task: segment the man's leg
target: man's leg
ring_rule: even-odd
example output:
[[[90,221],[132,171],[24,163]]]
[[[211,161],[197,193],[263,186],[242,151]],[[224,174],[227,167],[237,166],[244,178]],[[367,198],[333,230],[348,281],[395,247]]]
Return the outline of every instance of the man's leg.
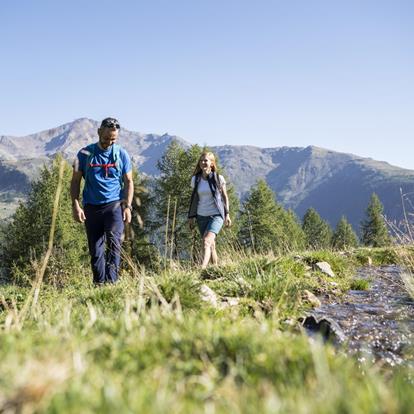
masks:
[[[121,241],[124,229],[124,225],[122,212],[122,208],[119,202],[109,204],[105,211],[105,230],[107,245],[106,267],[105,272],[106,273],[105,280],[109,283],[114,283],[117,281],[121,257]]]
[[[91,258],[91,264],[93,275],[93,282],[96,284],[103,284],[105,281],[105,239],[103,215],[98,206],[86,205],[84,209],[86,218],[85,225],[87,234],[89,251]]]

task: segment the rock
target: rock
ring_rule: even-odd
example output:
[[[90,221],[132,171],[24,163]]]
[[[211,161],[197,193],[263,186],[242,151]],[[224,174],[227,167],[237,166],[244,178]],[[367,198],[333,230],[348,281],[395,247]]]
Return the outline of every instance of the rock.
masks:
[[[234,297],[224,297],[223,300],[222,305],[226,306],[237,306],[239,304],[240,300],[240,298]]]
[[[338,283],[333,281],[330,281],[329,284],[334,287],[337,287],[338,285]]]
[[[217,294],[210,288],[207,285],[203,284],[200,289],[201,293],[201,299],[206,302],[207,302],[214,307],[217,308],[218,306]]]
[[[303,293],[304,299],[305,300],[310,303],[313,307],[320,307],[321,305],[321,303],[319,299],[311,292],[307,290],[306,289]]]
[[[346,337],[344,332],[337,322],[332,319],[325,317],[319,317],[315,315],[308,315],[303,322],[303,326],[311,332],[320,333],[325,341],[331,340],[335,343],[342,343],[345,341]]]
[[[315,265],[315,267],[323,273],[329,276],[330,277],[335,277],[335,275],[329,263],[325,262],[317,262]]]

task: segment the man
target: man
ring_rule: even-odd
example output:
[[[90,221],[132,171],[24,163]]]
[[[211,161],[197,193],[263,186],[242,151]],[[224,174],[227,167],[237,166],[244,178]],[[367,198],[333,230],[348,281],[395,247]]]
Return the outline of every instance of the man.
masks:
[[[131,223],[133,191],[132,167],[128,153],[116,143],[120,127],[119,122],[114,118],[105,118],[98,129],[99,141],[80,150],[74,162],[71,184],[71,194],[74,219],[81,223],[85,223],[94,282],[97,285],[117,282],[121,252],[121,240],[124,228],[124,222]],[[83,203],[83,209],[79,201],[80,185],[83,176],[85,183],[82,199]]]

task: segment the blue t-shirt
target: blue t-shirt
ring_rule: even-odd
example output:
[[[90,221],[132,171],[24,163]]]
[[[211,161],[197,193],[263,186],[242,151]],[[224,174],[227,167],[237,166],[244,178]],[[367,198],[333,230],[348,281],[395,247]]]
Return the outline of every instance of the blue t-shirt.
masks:
[[[132,167],[130,158],[127,152],[121,147],[119,152],[120,164],[122,170],[118,171],[115,165],[113,150],[113,145],[105,150],[101,149],[96,143],[93,147],[93,156],[89,159],[89,147],[84,148],[77,154],[78,162],[78,170],[82,171],[85,182],[85,186],[83,192],[83,205],[89,204],[98,205],[121,200],[123,195],[122,183],[122,179],[125,174],[131,171]],[[86,163],[89,160],[90,165],[86,169]],[[85,177],[85,171],[87,171],[87,177]],[[114,164],[111,166],[105,166],[109,164]]]

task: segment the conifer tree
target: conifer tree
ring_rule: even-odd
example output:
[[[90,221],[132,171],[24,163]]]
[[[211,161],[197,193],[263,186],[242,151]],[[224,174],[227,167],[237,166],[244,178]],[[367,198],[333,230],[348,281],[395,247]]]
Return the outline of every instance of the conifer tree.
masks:
[[[341,250],[358,246],[358,238],[351,225],[346,219],[343,215],[338,222],[335,230],[333,235],[332,242],[333,248]]]
[[[124,266],[128,267],[128,260],[131,259],[136,263],[156,271],[160,269],[161,260],[159,251],[150,237],[152,232],[153,225],[152,220],[151,210],[153,206],[153,196],[149,190],[150,184],[150,179],[139,173],[137,169],[133,169],[134,194],[132,204],[133,209],[132,214],[132,220],[130,224],[125,224],[125,239],[122,246],[123,253],[129,257],[122,262]]]
[[[239,240],[242,245],[252,249],[257,252],[263,252],[274,251],[279,252],[293,250],[297,248],[303,241],[303,234],[299,224],[293,213],[285,211],[282,206],[276,202],[274,193],[269,187],[264,180],[259,180],[256,185],[252,188],[250,194],[243,204],[240,220]]]
[[[332,234],[332,230],[330,226],[327,222],[323,220],[314,208],[309,208],[304,215],[302,228],[305,234],[308,248],[317,250],[330,248],[331,244]]]
[[[391,241],[383,214],[383,206],[377,195],[374,192],[371,196],[370,201],[366,210],[366,219],[362,221],[361,225],[362,243],[367,246],[378,247],[389,245]]]
[[[160,174],[155,185],[155,196],[154,200],[156,211],[156,215],[154,224],[157,229],[159,238],[159,244],[162,245],[161,253],[169,256],[172,248],[175,257],[191,250],[191,246],[195,235],[195,231],[191,231],[188,227],[187,222],[188,209],[192,190],[190,184],[191,177],[201,151],[200,147],[195,145],[186,150],[175,139],[168,147],[162,157],[157,164]],[[167,240],[164,239],[167,233]]]
[[[287,239],[289,243],[290,250],[294,250],[298,251],[303,250],[306,246],[306,236],[302,228],[299,220],[297,216],[293,210],[289,209],[282,215],[282,220],[284,232]]]
[[[52,216],[53,204],[58,182],[58,172],[62,158],[59,154],[50,166],[44,166],[41,171],[39,179],[33,183],[27,201],[18,207],[7,229],[7,236],[4,242],[3,255],[3,262],[11,277],[17,281],[21,281],[23,277],[27,282],[36,275],[32,267],[32,262],[41,260],[47,248]],[[87,263],[87,246],[84,228],[73,220],[70,192],[71,168],[66,162],[63,177],[63,184],[56,223],[52,253],[45,276],[45,280],[61,283],[83,264]]]

